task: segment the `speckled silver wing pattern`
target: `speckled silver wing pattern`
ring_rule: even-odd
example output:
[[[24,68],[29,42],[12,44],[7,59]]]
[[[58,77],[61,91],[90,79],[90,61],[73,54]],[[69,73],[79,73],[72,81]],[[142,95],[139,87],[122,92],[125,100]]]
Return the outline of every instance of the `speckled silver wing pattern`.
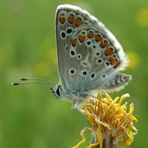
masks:
[[[75,97],[78,100],[80,96],[84,96],[93,90],[116,90],[123,87],[125,85],[132,79],[130,75],[121,74],[120,72],[126,66],[128,61],[123,49],[120,44],[114,36],[104,25],[104,24],[99,21],[93,16],[86,11],[76,6],[69,5],[61,5],[57,8],[56,15],[56,34],[58,57],[59,75],[60,83],[64,90],[64,92]]]

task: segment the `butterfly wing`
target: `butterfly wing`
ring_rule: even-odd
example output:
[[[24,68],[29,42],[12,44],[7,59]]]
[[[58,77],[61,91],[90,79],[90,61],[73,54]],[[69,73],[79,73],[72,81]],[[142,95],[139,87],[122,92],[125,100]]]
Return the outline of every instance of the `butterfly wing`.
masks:
[[[68,5],[61,5],[57,8],[56,17],[56,31],[57,45],[58,55],[59,73],[60,81],[67,94],[68,93],[75,94],[76,96],[80,96],[85,94],[85,93],[95,89],[99,89],[100,90],[105,88],[108,90],[111,88],[110,81],[115,78],[119,71],[123,69],[127,64],[127,58],[121,46],[112,33],[99,21],[94,17],[84,10],[76,6]],[[121,87],[125,83],[120,83]]]

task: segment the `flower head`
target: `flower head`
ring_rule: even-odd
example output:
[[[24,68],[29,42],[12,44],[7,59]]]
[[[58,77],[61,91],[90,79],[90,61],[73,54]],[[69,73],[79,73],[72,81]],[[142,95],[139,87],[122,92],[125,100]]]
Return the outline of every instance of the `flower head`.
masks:
[[[120,142],[122,143],[122,147],[129,145],[133,142],[134,136],[137,132],[137,130],[134,125],[134,124],[137,120],[135,116],[133,114],[134,109],[134,105],[135,104],[131,103],[128,110],[127,103],[127,102],[123,103],[124,99],[129,97],[129,94],[126,94],[120,97],[121,98],[117,97],[113,100],[108,94],[104,92],[104,95],[102,95],[98,96],[98,99],[87,102],[80,110],[87,118],[91,126],[91,128],[86,128],[86,127],[82,130],[80,134],[82,138],[82,140],[75,146],[72,148],[78,148],[82,143],[86,141],[86,139],[84,135],[84,131],[90,131],[92,136],[92,140],[90,145],[89,146],[89,147],[93,147],[95,146],[100,148],[111,147],[116,147],[119,141]]]

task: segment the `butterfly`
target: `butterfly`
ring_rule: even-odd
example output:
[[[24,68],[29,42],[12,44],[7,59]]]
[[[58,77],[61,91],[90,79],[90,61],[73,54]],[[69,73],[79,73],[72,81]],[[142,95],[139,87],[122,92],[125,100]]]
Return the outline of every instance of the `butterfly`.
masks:
[[[56,36],[58,57],[59,75],[59,84],[55,86],[54,91],[55,95],[59,97],[72,99],[76,104],[85,101],[89,94],[93,94],[102,90],[109,91],[114,91],[122,89],[131,79],[131,75],[123,74],[119,72],[124,69],[128,63],[128,59],[124,52],[122,47],[113,34],[105,27],[103,23],[98,20],[93,16],[86,11],[81,9],[80,7],[67,4],[57,6],[56,15]]]
[[[84,102],[91,96],[95,96],[96,93],[103,91],[111,92],[120,90],[132,79],[131,75],[121,73],[122,70],[124,70],[128,63],[128,59],[122,47],[113,34],[106,28],[104,24],[85,10],[81,9],[80,7],[67,4],[57,6],[56,15],[56,36],[58,59],[59,83],[51,90],[55,95],[60,98],[65,98],[73,102],[74,106],[77,107]]]

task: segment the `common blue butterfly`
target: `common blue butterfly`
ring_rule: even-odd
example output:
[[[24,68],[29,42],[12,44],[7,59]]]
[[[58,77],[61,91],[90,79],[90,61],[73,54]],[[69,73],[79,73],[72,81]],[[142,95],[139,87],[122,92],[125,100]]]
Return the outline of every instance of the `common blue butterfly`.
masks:
[[[58,57],[59,75],[60,83],[55,87],[54,91],[57,96],[64,98],[71,98],[76,104],[85,100],[89,95],[102,90],[109,91],[119,90],[125,86],[131,79],[130,75],[123,74],[118,72],[124,69],[127,64],[128,60],[120,44],[111,32],[106,28],[102,22],[98,21],[95,17],[91,15],[86,11],[76,6],[66,4],[58,6],[56,13],[56,31],[57,47]]]
[[[59,77],[59,84],[54,87],[53,91],[56,96],[60,98],[65,98],[72,101],[76,107],[85,101],[91,96],[95,96],[96,92],[101,92],[102,90],[109,91],[116,91],[122,89],[131,79],[131,75],[124,74],[120,73],[126,66],[128,62],[128,59],[124,52],[122,47],[115,37],[105,26],[105,25],[90,14],[87,11],[83,10],[79,7],[67,4],[57,6],[56,15],[56,36],[58,57]]]

